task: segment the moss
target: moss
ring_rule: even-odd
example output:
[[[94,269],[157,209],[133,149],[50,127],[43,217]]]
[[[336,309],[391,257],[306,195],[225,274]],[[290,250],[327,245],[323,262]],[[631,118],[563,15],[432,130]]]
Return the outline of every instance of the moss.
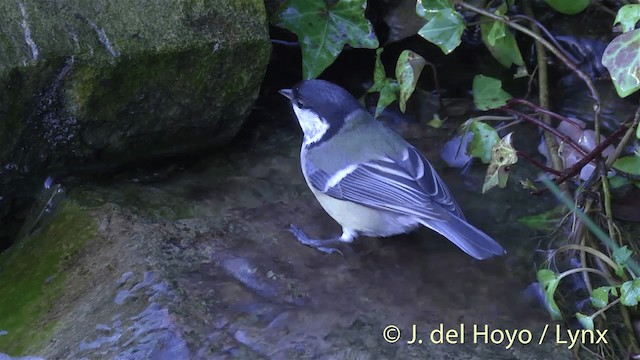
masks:
[[[7,330],[8,334],[0,337],[0,349],[13,355],[23,354],[35,348],[49,337],[57,322],[49,314],[67,283],[64,269],[73,264],[74,257],[87,241],[97,234],[97,225],[92,217],[88,215],[84,209],[72,201],[65,200],[59,206],[47,224],[32,234],[22,239],[11,248],[0,255],[0,330]]]

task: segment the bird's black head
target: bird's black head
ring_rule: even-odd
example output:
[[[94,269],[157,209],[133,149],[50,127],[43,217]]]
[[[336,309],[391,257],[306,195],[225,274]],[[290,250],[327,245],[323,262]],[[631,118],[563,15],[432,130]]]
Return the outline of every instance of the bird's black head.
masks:
[[[321,80],[307,80],[299,83],[291,89],[286,89],[280,90],[281,94],[290,100],[299,122],[305,134],[305,142],[314,143],[321,139],[325,140],[338,132],[350,115],[357,111],[364,110],[358,102],[351,94],[341,87],[327,81]]]

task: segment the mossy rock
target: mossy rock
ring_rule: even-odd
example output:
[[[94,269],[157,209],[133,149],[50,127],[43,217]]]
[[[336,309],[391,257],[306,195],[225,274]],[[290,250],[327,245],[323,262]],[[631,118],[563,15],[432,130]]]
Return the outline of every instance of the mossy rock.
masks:
[[[70,1],[0,0],[3,19],[0,25],[0,160],[0,219],[17,212],[16,194],[30,193],[49,175],[59,175],[74,171],[108,170],[132,162],[191,152],[228,143],[240,128],[256,98],[270,57],[270,46],[265,8],[261,0],[221,0],[134,2],[121,0],[93,1],[74,0]],[[0,232],[0,250],[7,236],[7,230]]]
[[[92,217],[74,201],[64,201],[45,225],[22,239],[11,248],[0,255],[0,331],[6,331],[5,335],[0,337],[0,350],[13,354],[34,350],[34,345],[47,339],[56,323],[51,317],[45,319],[69,284],[65,270],[72,265],[76,254],[89,239],[93,239],[97,232],[97,225]]]

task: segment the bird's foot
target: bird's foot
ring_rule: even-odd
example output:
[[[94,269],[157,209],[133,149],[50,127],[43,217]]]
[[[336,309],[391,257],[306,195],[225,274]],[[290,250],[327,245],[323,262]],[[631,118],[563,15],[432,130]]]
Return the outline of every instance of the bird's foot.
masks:
[[[298,240],[303,244],[314,248],[322,252],[330,254],[333,253],[338,253],[343,256],[344,256],[343,252],[339,248],[336,248],[346,243],[339,237],[327,239],[313,239],[307,236],[301,229],[294,225],[290,225],[289,231],[295,235]]]

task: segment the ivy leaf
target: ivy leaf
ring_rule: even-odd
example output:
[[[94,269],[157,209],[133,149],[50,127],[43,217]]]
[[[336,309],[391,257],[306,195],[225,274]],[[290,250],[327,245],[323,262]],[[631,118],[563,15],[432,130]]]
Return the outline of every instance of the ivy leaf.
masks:
[[[509,68],[513,64],[519,66],[523,66],[524,62],[513,33],[507,29],[507,25],[499,21],[491,21],[487,18],[483,17],[484,22],[480,24],[482,39],[494,58],[504,67]],[[494,12],[498,15],[502,15],[507,12],[507,5],[504,3]]]
[[[394,101],[398,99],[398,83],[395,81],[386,77],[386,73],[380,58],[384,48],[379,48],[376,52],[376,60],[374,72],[374,83],[368,91],[369,93],[376,92],[380,93],[376,107],[375,117],[378,117],[386,107]]]
[[[485,29],[489,29],[487,34],[485,30],[486,36],[483,33],[483,41],[486,37],[486,44],[489,46],[495,46],[497,41],[505,37],[506,35],[506,24],[499,21],[494,21],[491,23],[483,23]]]
[[[592,317],[590,316],[585,315],[579,312],[578,311],[575,315],[578,320],[583,327],[584,329],[593,331],[594,329],[594,322]]]
[[[613,39],[606,48],[602,57],[602,63],[608,70],[617,92],[620,97],[625,97],[637,91],[640,87],[640,51],[637,50],[640,48],[640,30],[636,29],[622,34]]]
[[[625,245],[616,249],[615,249],[612,255],[614,262],[615,262],[620,265],[624,265],[628,259],[629,259],[632,254],[632,251],[628,249],[629,248]]]
[[[518,221],[523,224],[533,229],[545,231],[554,229],[565,215],[566,211],[564,206],[560,206],[553,209],[537,214],[520,218]]]
[[[374,83],[368,91],[370,93],[375,92],[379,92],[385,84],[386,79],[387,81],[385,69],[381,61],[381,55],[385,48],[378,48],[376,51],[376,59],[375,63],[373,79],[374,79]]]
[[[482,189],[482,193],[484,193],[497,185],[501,188],[505,188],[509,175],[510,167],[517,162],[518,158],[515,150],[512,145],[511,137],[513,133],[510,133],[505,136],[499,142],[494,145],[491,151],[491,158],[484,181]]]
[[[616,189],[629,184],[632,182],[630,180],[624,177],[616,175],[614,175],[609,177],[609,182],[612,189]]]
[[[364,15],[367,0],[341,0],[330,6],[323,0],[287,0],[275,15],[273,21],[274,25],[288,30],[296,34],[302,51],[303,63],[303,79],[311,79],[316,77],[332,64],[342,50],[346,43],[356,48],[377,48],[379,44],[371,25]]]
[[[557,274],[552,271],[548,269],[542,269],[537,272],[537,278],[538,282],[542,287],[544,291],[545,295],[545,300],[547,304],[547,308],[553,320],[562,320],[562,315],[554,299],[554,295],[559,283]]]
[[[632,254],[632,251],[625,245],[616,249],[615,249],[612,255],[614,261],[617,265],[617,268],[615,270],[616,275],[623,277],[624,275],[624,271],[626,267],[626,263]]]
[[[466,25],[461,15],[451,7],[439,10],[435,12],[427,12],[428,16],[424,16],[430,21],[418,31],[419,35],[437,46],[442,50],[444,54],[450,54],[461,42],[461,37]],[[417,1],[420,4],[424,1]]]
[[[381,89],[379,98],[376,109],[375,117],[378,117],[386,107],[398,99],[398,86],[397,82],[387,79],[386,85]]]
[[[434,114],[434,115],[433,119],[427,122],[427,125],[437,129],[437,128],[441,128],[444,122],[439,116],[438,114]]]
[[[628,4],[623,6],[618,10],[617,15],[614,21],[613,25],[620,23],[622,28],[623,32],[627,32],[633,30],[638,20],[640,20],[640,5],[636,4]]]
[[[410,50],[404,50],[398,58],[395,71],[400,93],[399,106],[402,112],[405,112],[406,108],[406,103],[413,92],[422,71],[426,64],[426,60],[421,56]]]
[[[561,13],[568,15],[573,15],[578,13],[584,10],[589,5],[591,0],[545,0],[546,3],[555,10]]]
[[[482,75],[476,75],[474,78],[472,88],[473,90],[474,102],[477,108],[481,110],[486,110],[495,109],[504,106],[508,100],[513,97],[502,89],[502,83],[500,80],[490,77]]]
[[[440,11],[447,9],[454,10],[453,5],[447,0],[418,0],[416,3],[416,14],[421,17],[425,18],[426,20],[430,20],[434,18]]]
[[[500,140],[499,136],[494,128],[487,124],[479,121],[477,121],[472,118],[463,124],[462,128],[465,132],[469,131],[473,133],[473,139],[467,144],[467,154],[481,159],[484,164],[489,163],[491,159],[491,150],[496,143]]]
[[[640,155],[637,154],[633,156],[626,156],[618,159],[614,162],[613,167],[625,173],[633,175],[640,175]]]
[[[633,306],[637,305],[640,298],[640,279],[635,279],[626,282],[622,284],[620,291],[620,298],[623,305],[628,306]]]
[[[591,297],[591,302],[594,307],[598,309],[601,309],[607,306],[609,302],[609,293],[613,287],[609,286],[603,286],[593,290]]]

